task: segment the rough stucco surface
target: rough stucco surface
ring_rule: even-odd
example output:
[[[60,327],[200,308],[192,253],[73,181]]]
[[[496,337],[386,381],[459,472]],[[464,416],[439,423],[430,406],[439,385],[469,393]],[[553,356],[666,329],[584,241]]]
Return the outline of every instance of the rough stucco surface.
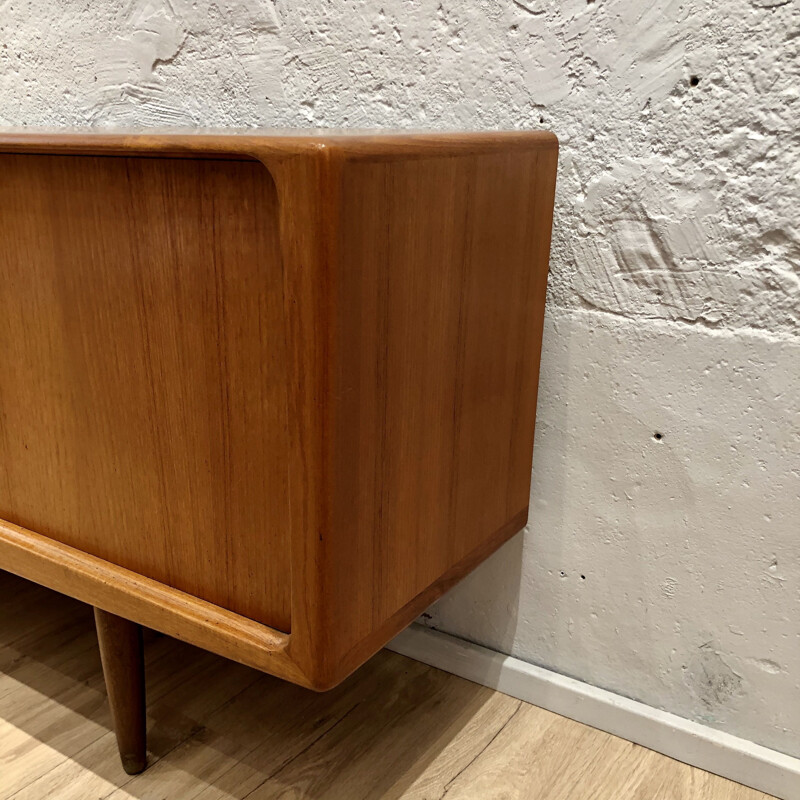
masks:
[[[562,142],[530,529],[431,610],[429,623],[561,672],[800,756],[800,334],[800,236],[797,228],[800,5],[796,0],[465,0],[312,0],[301,4],[264,0],[143,0],[106,4],[69,0],[0,0],[0,125],[255,125],[397,127],[548,127]]]
[[[797,753],[800,739],[800,569],[800,462],[798,455],[800,408],[800,341],[778,341],[750,333],[703,332],[661,321],[648,324],[595,312],[550,315],[546,328],[534,461],[534,485],[530,531],[509,544],[429,611],[428,624],[778,749]]]

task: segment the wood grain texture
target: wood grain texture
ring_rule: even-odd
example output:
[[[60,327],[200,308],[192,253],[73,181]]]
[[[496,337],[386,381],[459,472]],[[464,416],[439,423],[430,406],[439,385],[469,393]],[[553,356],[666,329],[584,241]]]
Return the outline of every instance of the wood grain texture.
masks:
[[[342,217],[339,229],[335,381],[340,402],[336,409],[336,528],[346,532],[359,553],[341,577],[363,590],[363,605],[372,607],[372,616],[347,617],[365,630],[381,623],[514,516],[527,511],[546,267],[548,226],[535,224],[537,199],[547,207],[550,189],[537,180],[541,153],[534,151],[480,155],[464,165],[459,158],[356,163],[343,170],[342,207],[354,211]]]
[[[257,162],[94,157],[2,155],[0,191],[0,369],[0,517],[280,630],[290,629],[290,600],[287,485],[287,406],[282,267],[278,243],[275,187],[267,171]]]
[[[767,800],[767,796],[596,730],[394,654],[382,652],[333,692],[316,694],[148,631],[145,637],[151,735],[150,766],[141,776],[127,776],[120,767],[105,695],[90,608],[5,573],[0,573],[0,800],[84,800],[89,797],[105,800],[230,800],[242,798],[314,797],[320,800],[530,800]]]
[[[12,166],[14,195],[29,199],[7,222],[11,252],[3,255],[5,304],[12,318],[0,327],[10,368],[0,374],[0,398],[9,408],[5,487],[0,479],[0,565],[106,609],[318,690],[335,686],[444,591],[525,525],[557,156],[556,137],[545,133],[442,134],[296,133],[258,131],[235,133],[0,134],[0,157]],[[19,299],[53,316],[35,329],[19,310]],[[52,198],[55,189],[82,186],[69,214]],[[31,252],[38,258],[34,274],[22,274]],[[48,546],[31,531],[62,543]]]

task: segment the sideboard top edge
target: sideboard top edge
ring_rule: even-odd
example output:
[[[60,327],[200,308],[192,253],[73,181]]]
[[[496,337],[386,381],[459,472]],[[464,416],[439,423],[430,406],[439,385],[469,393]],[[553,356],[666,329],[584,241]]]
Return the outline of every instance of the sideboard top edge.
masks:
[[[262,155],[313,155],[332,149],[345,156],[354,155],[386,156],[420,154],[436,155],[514,149],[556,149],[559,142],[553,133],[541,130],[519,131],[414,131],[388,130],[294,129],[199,129],[157,130],[32,129],[16,128],[0,130],[0,153],[143,155],[245,156],[257,158]]]

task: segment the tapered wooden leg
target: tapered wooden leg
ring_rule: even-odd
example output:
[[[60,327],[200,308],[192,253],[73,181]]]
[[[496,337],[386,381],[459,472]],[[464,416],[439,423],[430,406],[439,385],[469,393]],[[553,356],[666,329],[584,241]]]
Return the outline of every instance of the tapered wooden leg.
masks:
[[[105,682],[120,755],[124,770],[129,774],[137,774],[146,768],[146,732],[144,666],[141,628],[138,624],[96,608],[94,613]]]

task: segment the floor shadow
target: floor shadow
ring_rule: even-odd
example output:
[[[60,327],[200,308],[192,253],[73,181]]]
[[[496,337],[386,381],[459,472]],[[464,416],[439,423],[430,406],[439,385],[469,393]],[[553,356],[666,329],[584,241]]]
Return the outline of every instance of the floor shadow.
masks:
[[[25,796],[37,797],[36,787],[58,785],[59,771],[67,779],[87,782],[84,796],[104,797],[121,786],[130,797],[153,797],[154,782],[164,779],[165,797],[258,797],[357,798],[399,797],[467,726],[472,724],[493,695],[489,690],[389,652],[380,653],[341,686],[323,695],[310,692],[159,634],[147,632],[146,643],[150,768],[134,781],[123,772],[117,760],[90,607],[0,571],[0,732],[11,725],[24,740],[12,754],[0,753],[0,760],[23,759],[13,786],[0,773],[0,799],[25,788]],[[35,758],[31,754],[38,742],[46,746]]]

